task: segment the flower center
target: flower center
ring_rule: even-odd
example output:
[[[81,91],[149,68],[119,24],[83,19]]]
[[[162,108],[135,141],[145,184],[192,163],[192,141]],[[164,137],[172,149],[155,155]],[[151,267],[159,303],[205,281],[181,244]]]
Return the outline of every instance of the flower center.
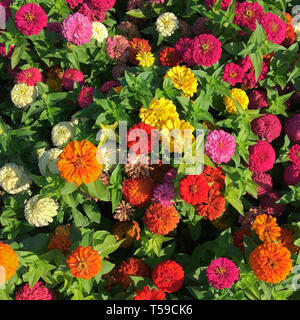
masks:
[[[271,25],[271,29],[273,32],[277,32],[278,26],[277,24],[273,23]]]
[[[300,158],[300,152],[299,150],[296,154],[296,157]]]
[[[207,42],[207,44],[203,44],[202,47],[203,50],[206,51],[210,48],[210,46]]]
[[[253,14],[253,11],[249,9],[247,9],[245,13],[245,14],[248,18],[252,18]]]
[[[271,269],[272,269],[276,268],[277,264],[276,261],[272,260],[269,260],[267,263],[267,267]]]
[[[220,266],[216,268],[216,272],[218,275],[222,275],[225,274],[226,271],[225,270],[223,267]]]
[[[81,158],[77,158],[75,162],[73,163],[76,168],[79,167],[84,167],[85,164],[82,158],[80,157]]]
[[[78,265],[78,269],[81,271],[87,268],[87,265],[85,261],[80,261]]]
[[[219,148],[221,149],[224,148],[224,143],[221,141],[219,144]]]
[[[191,186],[190,190],[192,193],[196,193],[198,188],[197,185],[192,185],[194,186]]]
[[[32,73],[31,72],[27,72],[27,78],[31,78],[32,77]]]
[[[25,14],[24,17],[26,21],[33,21],[35,18],[33,14],[29,12]]]
[[[237,73],[233,71],[231,71],[230,76],[229,74],[230,78],[235,78],[237,75]]]

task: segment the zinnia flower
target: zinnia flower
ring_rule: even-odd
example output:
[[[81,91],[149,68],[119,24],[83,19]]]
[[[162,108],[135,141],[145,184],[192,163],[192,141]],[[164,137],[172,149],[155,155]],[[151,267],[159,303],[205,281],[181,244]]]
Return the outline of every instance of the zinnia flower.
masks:
[[[138,52],[136,56],[136,60],[138,61],[138,65],[144,67],[151,67],[153,64],[155,60],[155,59],[154,55],[150,52]]]
[[[85,108],[89,106],[92,102],[93,104],[93,97],[95,89],[94,87],[84,87],[79,93],[77,102],[81,108]]]
[[[264,243],[255,248],[251,253],[249,257],[249,263],[251,268],[258,279],[266,282],[275,284],[286,279],[286,278],[292,269],[292,263],[290,251],[280,243],[270,242],[264,242]]]
[[[154,267],[152,274],[152,278],[153,282],[160,291],[171,293],[176,292],[182,287],[184,280],[184,272],[183,268],[179,264],[174,261],[169,260],[165,260]]]
[[[137,290],[136,293],[137,293],[133,298],[133,300],[164,300],[165,298],[165,294],[163,291],[153,288],[151,291],[148,286],[146,286],[142,289],[144,290]]]
[[[16,253],[9,245],[2,242],[0,242],[0,285],[3,284],[14,276],[19,264],[18,258]],[[3,273],[4,270],[4,275]]]
[[[124,37],[120,35],[114,35],[113,38],[109,37],[107,38],[106,43],[106,52],[111,59],[121,62],[126,62],[129,56],[129,44],[128,40]]]
[[[239,273],[237,266],[230,260],[226,258],[222,257],[221,257],[212,261],[208,267],[207,266],[206,275],[209,283],[215,288],[219,290],[223,289],[224,288],[230,288],[236,280],[237,282]]]
[[[257,190],[257,196],[260,197],[266,194],[267,194],[273,190],[273,181],[271,175],[267,173],[254,173],[252,176],[252,180],[258,185]]]
[[[257,109],[268,108],[268,101],[267,92],[262,88],[258,88],[260,89],[255,89],[250,91],[247,93],[249,100],[248,110],[249,109]]]
[[[288,135],[289,140],[293,143],[300,143],[300,113],[298,114],[296,114],[290,117],[289,117],[284,126],[286,134]]]
[[[56,201],[50,198],[39,198],[39,195],[35,195],[35,196],[31,198],[26,202],[24,210],[26,220],[30,224],[37,227],[43,227],[48,225],[53,222],[53,219],[57,214],[59,207]]]
[[[171,67],[178,66],[180,62],[180,58],[175,49],[175,48],[170,47],[166,47],[160,51],[159,56],[159,64],[162,65]]]
[[[151,47],[148,41],[148,40],[140,38],[133,38],[129,43],[129,60],[133,65],[137,65],[139,60],[136,59],[137,54],[141,52],[148,53],[146,52],[151,52]]]
[[[16,292],[15,300],[56,300],[56,298],[55,293],[51,290],[44,286],[42,282],[38,281],[39,282],[36,282],[34,286],[30,289],[29,283],[27,283]]]
[[[175,49],[177,53],[180,58],[181,62],[182,62],[188,66],[194,66],[195,64],[195,62],[193,58],[193,51],[192,53],[193,45],[193,40],[189,38],[181,38],[176,42],[175,47]]]
[[[150,271],[148,265],[142,260],[138,258],[128,258],[127,260],[122,262],[117,272],[117,276],[118,282],[120,282],[124,289],[125,290],[133,283],[131,279],[130,280],[130,276],[149,277],[150,277]]]
[[[224,176],[222,171],[222,167],[215,167],[215,168],[208,166],[204,166],[204,171],[200,174],[206,179],[210,186],[210,189],[213,189],[219,192],[223,191],[222,190],[225,186],[225,176]]]
[[[165,12],[158,17],[155,24],[156,24],[156,29],[159,33],[165,37],[168,37],[172,35],[179,27],[178,19],[177,18],[173,13],[169,12]]]
[[[276,218],[266,214],[262,214],[262,215],[257,216],[254,222],[251,227],[257,234],[258,235],[260,240],[263,241],[276,241],[277,239],[280,235],[280,228],[276,222]]]
[[[98,41],[100,45],[106,38],[108,38],[108,32],[105,26],[105,25],[100,22],[96,21],[95,20],[92,24],[92,38]]]
[[[56,165],[58,160],[58,156],[61,154],[62,150],[57,148],[52,148],[51,150],[45,151],[39,159],[38,165],[41,175],[45,176],[46,174],[46,168],[48,168],[51,173],[55,174],[59,174],[59,172]]]
[[[71,255],[66,261],[69,268],[73,276],[77,278],[82,278],[86,280],[90,279],[97,275],[100,271],[102,262],[101,258],[97,251],[92,249],[90,246],[85,247],[79,246],[74,250],[73,250]]]
[[[69,249],[72,244],[70,236],[70,225],[68,224],[56,227],[55,232],[55,233],[51,235],[50,242],[48,246],[48,250],[53,250],[57,249],[63,253],[64,255],[68,255]]]
[[[231,98],[224,96],[224,102],[226,110],[231,114],[237,114],[237,109],[235,105],[235,101],[237,101],[241,106],[243,110],[247,110],[245,109],[247,108],[249,103],[249,99],[245,91],[241,89],[235,88],[231,90],[230,89]]]
[[[35,68],[29,67],[31,68],[21,70],[17,75],[15,79],[15,82],[18,83],[24,83],[28,86],[36,86],[38,82],[41,82],[42,80],[42,75],[40,71],[36,68]]]
[[[256,20],[257,20],[259,24],[261,19],[264,14],[264,10],[257,2],[253,3],[252,3],[245,1],[242,3],[236,2],[235,12],[235,16],[233,22],[239,26],[242,27],[248,27],[253,32],[256,28]]]
[[[91,0],[91,2],[92,6],[93,6],[100,9],[100,10],[105,12],[106,11],[110,10],[114,5],[116,1],[117,0]]]
[[[155,202],[159,202],[162,206],[168,207],[176,202],[172,201],[171,201],[176,195],[173,184],[168,183],[164,183],[155,187],[153,194],[153,199],[151,199]],[[165,181],[165,176],[164,179]]]
[[[231,2],[231,0],[221,0],[221,9],[226,11],[229,6]],[[217,0],[205,0],[206,7],[207,6],[211,10],[214,5],[216,1]]]
[[[255,145],[251,145],[249,148],[249,169],[255,173],[264,172],[265,172],[273,168],[274,163],[276,159],[276,157],[275,152],[273,148],[268,142],[259,140]]]
[[[195,64],[200,65],[207,67],[211,66],[213,64],[217,63],[221,56],[222,52],[221,42],[215,37],[213,35],[209,34],[202,34],[193,39],[192,46],[192,53]]]
[[[283,177],[286,184],[289,185],[293,186],[299,183],[300,181],[300,167],[292,163],[285,168]]]
[[[68,69],[64,72],[62,80],[63,85],[66,90],[71,91],[73,90],[74,83],[76,80],[80,87],[82,87],[85,81],[84,75],[82,72],[75,69]]]
[[[132,245],[134,240],[139,240],[140,238],[140,228],[138,222],[137,222],[133,220],[131,221],[119,221],[114,224],[111,232],[115,237],[117,241],[124,240],[120,246],[120,247],[124,248],[128,248]]]
[[[278,203],[276,203],[282,196],[280,191],[276,190],[271,191],[260,198],[260,208],[264,210],[267,214],[275,216],[279,216],[284,212],[286,208],[286,204]]]
[[[272,114],[265,114],[255,119],[251,122],[251,128],[254,133],[260,138],[258,139],[264,139],[269,143],[270,143],[278,137],[280,136],[281,131],[282,127],[280,121],[277,116],[276,116]]]
[[[54,146],[60,147],[62,146],[71,140],[75,137],[75,132],[76,128],[72,122],[68,121],[64,121],[56,124],[52,129],[51,134],[51,138]]]
[[[186,177],[182,179],[179,183],[179,190],[181,199],[182,199],[186,202],[192,205],[200,204],[206,200],[208,196],[208,194],[209,186],[207,181],[203,176],[199,175],[187,175]]]
[[[92,23],[90,19],[84,15],[78,12],[77,11],[74,15],[70,14],[62,23],[62,34],[65,38],[68,41],[75,44],[75,45],[80,46],[83,44],[87,44],[90,40],[93,34],[93,28]]]
[[[104,11],[99,8],[92,5],[91,1],[87,1],[89,2],[84,2],[80,7],[78,11],[80,13],[89,18],[91,22],[92,21],[101,22],[101,23],[105,20],[106,16],[105,11]]]
[[[296,254],[298,254],[299,248],[298,246],[294,245],[294,234],[292,230],[286,228],[282,228],[281,226],[280,234],[280,238],[279,236],[278,241],[280,241],[284,247],[287,247],[290,252]]]
[[[6,163],[0,170],[0,185],[7,193],[12,194],[16,194],[27,191],[30,187],[31,181],[30,177],[26,174],[24,168],[14,163]]]
[[[211,158],[213,162],[215,162],[219,164],[221,163],[225,163],[229,162],[235,151],[236,145],[234,137],[230,134],[222,130],[213,130],[208,134],[205,145],[205,152],[207,156]]]
[[[300,168],[300,145],[296,144],[289,149],[289,158],[292,163],[296,166]]]
[[[286,33],[285,38],[281,44],[283,46],[288,47],[292,44],[293,44],[296,38],[296,33],[293,27],[293,19],[289,13],[285,12],[282,13],[285,15],[286,21]]]
[[[142,177],[144,178],[132,179],[126,179],[123,183],[122,193],[126,201],[130,203],[132,206],[141,207],[145,207],[151,200],[153,194],[153,190],[155,185],[152,179],[148,177]]]
[[[269,41],[271,41],[277,44],[281,44],[285,38],[286,32],[286,24],[275,14],[271,12],[268,12],[261,17],[260,24],[263,26],[266,33],[267,39]]]
[[[234,84],[242,82],[244,75],[244,71],[241,67],[234,63],[227,63],[224,69],[223,79],[221,79],[225,82],[227,81],[232,85],[236,85]]]
[[[172,68],[165,74],[172,80],[174,87],[180,90],[182,90],[185,97],[189,98],[194,95],[197,91],[197,89],[198,83],[196,78],[190,69],[185,66],[176,66]]]
[[[159,203],[154,202],[147,210],[145,214],[143,220],[148,229],[153,233],[159,235],[166,235],[170,232],[174,230],[179,222],[179,215],[176,209],[173,205],[166,207]]]
[[[120,84],[121,83],[117,80],[109,80],[111,81],[107,81],[101,86],[100,90],[103,95],[107,95],[109,93],[110,89],[113,89],[119,86]]]
[[[24,83],[17,83],[19,84],[15,84],[11,92],[11,99],[15,106],[19,108],[23,108],[27,107],[34,102],[38,95],[38,90],[36,86],[28,86]]]
[[[243,254],[245,254],[244,240],[244,236],[246,236],[250,237],[251,235],[250,231],[246,229],[240,229],[236,231],[233,236],[233,245],[239,249],[242,253]]]
[[[72,9],[76,8],[77,6],[83,2],[83,0],[65,0],[69,5],[71,8]]]
[[[25,5],[24,5],[16,12],[15,17],[15,22],[17,29],[27,36],[34,34],[38,35],[41,31],[43,28],[47,26],[47,21],[48,17],[44,11],[41,7],[34,3],[29,3]]]

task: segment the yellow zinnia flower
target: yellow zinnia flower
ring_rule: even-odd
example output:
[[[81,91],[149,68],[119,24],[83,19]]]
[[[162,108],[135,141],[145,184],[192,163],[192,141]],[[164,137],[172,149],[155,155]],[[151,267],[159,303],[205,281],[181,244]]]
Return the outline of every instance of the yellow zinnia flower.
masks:
[[[190,68],[188,68],[185,66],[175,66],[168,71],[166,75],[167,76],[171,79],[174,86],[176,88],[183,91],[183,96],[189,98],[194,95],[197,91],[197,87],[198,85],[196,77],[195,77]]]
[[[240,103],[240,104],[244,110],[248,107],[249,101],[249,99],[245,91],[241,89],[235,88],[231,90],[230,93],[233,99],[230,98],[226,96],[224,97],[224,101],[225,107],[228,112],[232,114],[237,114],[237,109],[235,105],[234,100],[235,100]]]
[[[136,59],[138,62],[139,66],[148,67],[152,66],[155,60],[154,56],[151,52],[147,52],[141,51],[136,55]]]

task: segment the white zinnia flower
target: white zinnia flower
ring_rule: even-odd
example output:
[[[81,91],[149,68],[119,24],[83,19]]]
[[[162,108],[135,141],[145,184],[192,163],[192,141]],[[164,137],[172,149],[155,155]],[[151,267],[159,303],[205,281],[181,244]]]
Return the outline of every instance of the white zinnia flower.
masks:
[[[119,149],[115,147],[115,143],[113,142],[107,141],[106,143],[98,147],[98,149],[96,155],[97,162],[103,165],[103,171],[106,172],[113,171],[117,164],[118,160]]]
[[[46,167],[48,167],[49,171],[53,173],[54,174],[58,174],[59,172],[56,165],[57,163],[59,154],[63,151],[62,150],[57,148],[53,148],[49,150],[43,153],[44,154],[40,157],[38,165],[39,167],[40,173],[44,176],[46,172]]]
[[[75,131],[76,129],[73,123],[69,121],[62,121],[64,122],[60,122],[53,127],[52,130],[51,134],[52,138],[53,145],[59,147],[65,144],[71,140],[75,137]]]
[[[30,105],[37,98],[38,94],[38,90],[36,86],[28,86],[24,83],[17,83],[19,84],[15,84],[11,92],[11,98],[16,107],[20,108],[24,108]]]
[[[156,30],[161,34],[166,37],[171,36],[174,32],[176,30],[180,27],[179,26],[177,18],[174,14],[170,12],[166,12],[166,13],[161,14],[156,21]]]
[[[105,26],[105,25],[100,22],[92,22],[93,30],[92,38],[96,40],[100,43],[102,43],[108,36],[108,32]]]
[[[299,43],[300,41],[300,22],[299,22],[294,26],[294,30],[296,33],[296,39]]]
[[[31,182],[32,182],[28,175],[25,172],[23,167],[13,163],[6,163],[0,170],[0,186],[7,192],[11,194],[15,194],[23,192],[29,189]]]
[[[57,202],[50,198],[47,198],[39,199],[39,195],[36,195],[28,200],[25,205],[24,214],[25,212],[25,217],[28,223],[37,227],[41,227],[49,225],[49,223],[53,222],[53,216],[54,218],[57,214],[58,208]]]

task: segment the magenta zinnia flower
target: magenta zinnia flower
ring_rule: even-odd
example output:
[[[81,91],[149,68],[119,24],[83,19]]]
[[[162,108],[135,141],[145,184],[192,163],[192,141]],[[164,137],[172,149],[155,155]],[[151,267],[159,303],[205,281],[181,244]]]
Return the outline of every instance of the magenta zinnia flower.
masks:
[[[247,93],[249,100],[248,110],[249,109],[255,109],[268,108],[268,101],[267,92],[262,88],[258,88],[260,89],[255,89],[248,92]]]
[[[168,207],[176,202],[172,201],[171,201],[176,195],[173,185],[167,183],[163,183],[155,187],[155,188],[153,192],[153,196],[152,200],[156,202],[159,202],[162,206],[167,207]]]
[[[284,173],[284,180],[287,185],[291,185],[293,186],[300,182],[300,167],[296,165],[293,163],[291,163],[285,168]]]
[[[296,166],[300,168],[300,145],[296,144],[297,145],[293,145],[289,150],[289,158],[292,163]]]
[[[109,37],[107,38],[106,43],[106,52],[110,58],[122,62],[126,62],[128,58],[129,54],[129,44],[128,40],[124,37],[120,35],[116,35],[112,37],[114,38]]]
[[[29,3],[25,5],[24,5],[16,12],[15,17],[15,22],[17,29],[27,36],[34,34],[38,35],[41,31],[43,28],[47,26],[47,20],[48,18],[46,14],[43,9],[39,6],[33,3]]]
[[[260,23],[264,28],[266,33],[267,39],[269,41],[271,41],[277,44],[281,44],[285,38],[286,32],[286,24],[275,14],[271,12],[268,12],[262,16]]]
[[[261,19],[264,13],[264,9],[257,3],[258,2],[252,3],[246,1],[242,3],[236,2],[235,12],[235,16],[233,22],[239,26],[242,27],[248,27],[253,32],[256,28],[256,20],[257,20],[259,24]]]
[[[56,298],[54,292],[43,285],[42,282],[38,282],[33,286],[31,290],[28,283],[27,283],[17,291],[16,295],[15,300],[56,300]]]
[[[219,290],[223,289],[224,288],[230,288],[234,282],[238,280],[239,271],[238,270],[237,266],[230,260],[226,258],[222,257],[221,257],[212,261],[208,267],[207,266],[206,275],[209,283],[215,288]]]
[[[83,0],[65,0],[66,4],[67,2],[71,8],[72,9],[76,8],[77,6],[83,2]]]
[[[181,38],[176,42],[175,47],[176,53],[177,53],[181,60],[181,62],[185,63],[188,66],[193,66],[194,64],[192,53],[193,40],[189,38]]]
[[[221,9],[223,10],[227,10],[227,9],[229,6],[231,2],[231,0],[222,0],[221,3]],[[216,0],[205,0],[205,2],[206,6],[210,9],[212,9],[213,5],[215,4]]]
[[[255,173],[264,172],[265,172],[273,168],[274,163],[276,159],[275,152],[273,148],[268,142],[259,140],[255,145],[251,145],[249,148],[249,169]]]
[[[84,75],[82,72],[75,69],[67,69],[64,73],[62,80],[62,83],[65,89],[69,91],[71,91],[73,90],[74,82],[77,81],[80,87],[82,87],[85,81]]]
[[[284,126],[286,134],[288,135],[288,137],[292,143],[300,143],[300,114],[296,114],[290,117],[289,117]]]
[[[90,0],[93,7],[100,9],[102,11],[107,12],[105,11],[112,9],[114,5],[116,1],[117,0]]]
[[[276,190],[272,190],[272,192],[267,193],[267,194],[260,198],[260,207],[268,214],[275,216],[279,216],[284,212],[286,208],[286,204],[275,203],[282,197],[282,196],[280,191]]]
[[[106,81],[101,87],[100,90],[103,94],[104,95],[108,94],[109,90],[112,88],[116,87],[120,85],[120,82],[117,80]]]
[[[267,173],[255,173],[254,175],[253,173],[252,180],[258,185],[257,189],[257,193],[258,197],[260,197],[272,191],[273,187],[273,181],[271,175]]]
[[[222,130],[213,130],[208,134],[205,146],[205,153],[210,157],[213,162],[220,164],[229,162],[235,151],[236,145],[234,137],[230,134]]]
[[[82,14],[78,12],[72,15],[71,13],[63,22],[62,25],[62,33],[66,40],[80,46],[83,44],[87,44],[89,42],[92,35],[92,23],[90,19]]]
[[[224,82],[228,81],[230,84],[234,86],[237,83],[241,83],[243,79],[245,73],[243,68],[234,63],[229,63],[225,66],[224,70],[223,79]]]
[[[81,5],[78,11],[80,13],[84,15],[90,19],[92,21],[98,21],[102,23],[106,17],[105,12],[100,9],[93,6],[92,6],[91,2],[86,2]]]
[[[93,96],[95,88],[93,87],[84,87],[80,92],[78,96],[78,103],[81,108],[85,108],[89,106],[93,101]]]
[[[277,116],[276,116],[272,114],[264,114],[264,115],[258,118],[254,119],[251,123],[251,128],[254,133],[260,138],[258,139],[264,139],[268,142],[270,143],[275,139],[280,136],[281,131],[282,127],[280,121]]]
[[[36,86],[38,82],[41,82],[42,80],[42,75],[40,71],[36,68],[34,68],[30,67],[30,68],[22,70],[16,75],[15,82],[18,83],[24,83],[28,86]]]
[[[154,1],[156,2],[156,4],[164,3],[165,1],[166,0],[150,0],[151,5]]]

